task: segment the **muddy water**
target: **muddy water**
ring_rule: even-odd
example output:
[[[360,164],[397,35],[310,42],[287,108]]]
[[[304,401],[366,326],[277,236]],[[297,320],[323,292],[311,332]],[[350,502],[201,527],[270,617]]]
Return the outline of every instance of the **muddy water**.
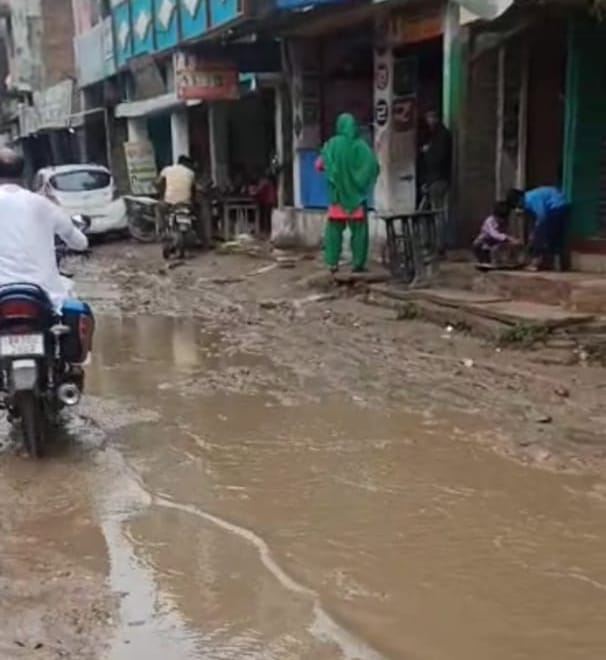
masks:
[[[100,323],[95,359],[89,373],[90,401],[85,409],[95,423],[77,429],[71,450],[45,469],[56,499],[46,502],[46,512],[59,517],[69,548],[105,573],[118,603],[118,622],[101,659],[116,660],[144,657],[150,660],[394,658],[429,660],[596,660],[606,649],[606,487],[590,478],[557,475],[516,465],[469,441],[474,434],[490,438],[491,428],[469,417],[372,408],[341,391],[314,396],[321,383],[273,363],[271,354],[242,350],[230,343],[229,332],[208,331],[196,323],[159,318],[105,319]],[[75,489],[65,477],[75,460],[79,470]],[[76,536],[72,525],[85,520]]]

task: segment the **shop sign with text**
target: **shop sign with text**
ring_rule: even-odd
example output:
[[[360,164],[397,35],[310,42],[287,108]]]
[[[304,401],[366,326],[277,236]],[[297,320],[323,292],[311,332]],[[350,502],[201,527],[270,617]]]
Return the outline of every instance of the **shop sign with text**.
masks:
[[[200,100],[204,101],[223,100],[233,100],[239,97],[239,81],[238,72],[234,64],[226,61],[211,60],[199,57],[194,54],[179,53],[175,57],[175,74],[177,97],[182,100]]]
[[[443,20],[441,10],[427,10],[416,13],[410,11],[394,13],[390,18],[387,25],[387,38],[390,45],[399,45],[412,44],[439,37],[442,33],[442,26]]]
[[[155,193],[155,187],[154,185],[158,175],[156,165],[155,152],[152,143],[148,141],[138,141],[124,143],[125,154],[131,193],[137,195],[149,195]]]

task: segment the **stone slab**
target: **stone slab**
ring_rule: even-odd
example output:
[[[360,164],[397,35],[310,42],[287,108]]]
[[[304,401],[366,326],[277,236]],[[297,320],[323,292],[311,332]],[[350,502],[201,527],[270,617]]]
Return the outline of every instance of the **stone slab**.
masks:
[[[333,275],[334,281],[340,284],[345,284],[368,283],[368,284],[386,282],[391,276],[385,272],[364,272],[360,273],[348,272],[338,272]]]
[[[509,300],[501,295],[479,292],[465,289],[447,288],[439,288],[405,289],[387,285],[385,286],[378,285],[372,287],[373,291],[385,296],[405,301],[416,300],[425,300],[446,306],[458,307],[473,304],[484,304]]]
[[[527,323],[542,325],[548,327],[561,327],[571,325],[587,323],[593,320],[595,315],[569,311],[558,306],[522,301],[507,301],[482,304],[477,304],[465,306],[469,311],[510,324]]]

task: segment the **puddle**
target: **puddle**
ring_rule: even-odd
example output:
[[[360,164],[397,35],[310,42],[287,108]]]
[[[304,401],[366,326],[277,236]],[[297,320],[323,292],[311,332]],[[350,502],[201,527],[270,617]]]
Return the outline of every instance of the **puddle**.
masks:
[[[143,317],[100,322],[94,362],[89,372],[90,414],[107,436],[97,451],[47,465],[54,493],[44,511],[63,511],[53,528],[71,555],[84,542],[90,570],[103,571],[117,600],[118,619],[102,660],[144,657],[153,660],[327,659],[528,660],[597,660],[606,645],[603,616],[606,606],[606,507],[595,479],[559,475],[521,467],[467,440],[475,434],[490,435],[491,429],[469,415],[443,418],[435,407],[414,413],[365,405],[337,393],[318,395],[271,358],[231,344],[228,330],[218,335],[193,322]],[[76,480],[61,487],[70,460],[81,465]],[[246,371],[250,380],[242,387],[231,387],[227,375]],[[32,467],[8,476],[14,490]],[[279,386],[292,398],[286,406],[276,396]],[[88,520],[79,537],[73,533],[78,520]],[[205,373],[212,375],[213,387],[204,386]],[[262,386],[252,388],[258,373]]]

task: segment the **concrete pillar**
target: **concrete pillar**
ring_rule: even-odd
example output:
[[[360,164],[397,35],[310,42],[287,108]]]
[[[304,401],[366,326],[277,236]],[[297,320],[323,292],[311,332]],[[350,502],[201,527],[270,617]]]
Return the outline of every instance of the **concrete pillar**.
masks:
[[[375,190],[375,206],[378,211],[390,213],[407,212],[414,210],[416,202],[416,161],[417,157],[416,138],[416,88],[398,91],[402,96],[396,96],[394,90],[394,74],[395,68],[393,51],[389,48],[380,48],[375,51],[374,93],[375,111],[375,150],[380,166],[380,174]],[[416,66],[413,58],[407,57],[399,66],[410,66],[413,70]],[[414,81],[414,76],[408,76],[409,80]]]
[[[149,141],[149,135],[147,126],[147,122],[145,118],[129,118],[127,121],[128,141],[133,142]]]
[[[274,88],[275,98],[275,131],[276,159],[281,165],[285,163],[284,140],[283,129],[284,131],[284,97],[285,91],[281,83],[277,83]],[[283,172],[280,172],[277,179],[277,194],[278,208],[283,208],[285,201],[285,177]]]
[[[211,167],[211,175],[214,182],[217,186],[223,186],[227,184],[229,180],[229,155],[228,132],[228,106],[226,102],[213,102],[209,104],[208,112],[209,132],[209,144]]]
[[[173,112],[171,115],[171,130],[173,163],[176,163],[180,156],[190,156],[189,125],[189,117],[186,107]]]
[[[374,146],[376,155],[379,162],[380,172],[374,191],[374,201],[376,209],[380,212],[388,212],[392,210],[390,141],[391,127],[391,109],[393,98],[393,57],[391,49],[381,48],[374,51]]]

